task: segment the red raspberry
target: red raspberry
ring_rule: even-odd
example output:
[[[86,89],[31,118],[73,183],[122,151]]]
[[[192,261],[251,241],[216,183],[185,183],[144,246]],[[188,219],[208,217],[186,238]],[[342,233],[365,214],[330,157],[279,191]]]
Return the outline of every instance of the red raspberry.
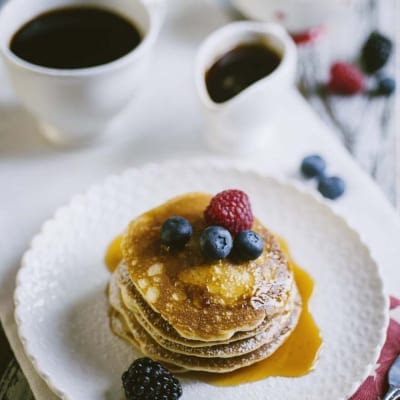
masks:
[[[331,65],[330,76],[330,80],[328,84],[329,88],[334,92],[348,95],[355,94],[361,92],[364,88],[364,78],[360,70],[354,66],[350,64],[338,62]]]
[[[291,33],[292,38],[298,46],[299,45],[306,44],[314,42],[316,39],[320,37],[323,32],[324,28],[320,26],[318,27],[312,28],[306,31],[297,33]]]
[[[241,231],[251,229],[254,220],[249,199],[246,193],[240,190],[231,189],[223,191],[214,196],[205,211],[204,216],[207,224],[221,226],[229,230],[232,235],[236,235]]]

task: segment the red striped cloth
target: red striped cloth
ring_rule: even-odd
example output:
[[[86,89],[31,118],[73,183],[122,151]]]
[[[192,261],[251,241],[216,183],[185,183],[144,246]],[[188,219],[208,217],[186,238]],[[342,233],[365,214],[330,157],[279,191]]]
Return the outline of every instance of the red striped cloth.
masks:
[[[388,389],[387,376],[388,370],[395,359],[400,353],[400,299],[391,297],[390,301],[391,317],[387,332],[387,337],[379,358],[374,369],[368,377],[356,392],[349,400],[377,400],[382,398]]]

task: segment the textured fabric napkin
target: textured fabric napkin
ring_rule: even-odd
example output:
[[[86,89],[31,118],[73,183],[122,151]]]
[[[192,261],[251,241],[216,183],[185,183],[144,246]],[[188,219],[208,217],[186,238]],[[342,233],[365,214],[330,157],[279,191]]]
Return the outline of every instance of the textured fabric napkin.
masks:
[[[376,400],[382,398],[388,389],[387,374],[390,367],[398,355],[400,355],[400,299],[392,297],[390,298],[391,317],[388,328],[386,341],[380,355],[375,367],[371,374],[364,382],[350,400]]]

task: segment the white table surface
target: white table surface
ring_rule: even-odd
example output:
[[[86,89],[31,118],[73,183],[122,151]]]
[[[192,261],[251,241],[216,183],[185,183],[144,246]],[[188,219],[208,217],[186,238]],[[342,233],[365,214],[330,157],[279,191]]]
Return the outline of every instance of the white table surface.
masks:
[[[44,220],[50,217],[58,206],[67,202],[73,194],[84,191],[90,184],[101,182],[106,175],[118,172],[125,168],[163,160],[211,156],[202,140],[202,121],[193,81],[193,59],[197,45],[207,34],[228,21],[229,17],[203,2],[174,0],[175,6],[169,8],[167,19],[155,52],[153,63],[142,91],[120,122],[118,133],[95,146],[67,151],[62,151],[52,148],[37,134],[34,120],[19,107],[5,76],[0,69],[0,181],[2,186],[0,216],[0,316],[11,344],[38,400],[54,398],[35,374],[23,354],[17,338],[13,314],[12,292],[21,255],[26,249],[32,236],[37,233]],[[334,135],[309,107],[295,90],[287,103],[273,140],[260,152],[247,159],[236,160],[268,173],[283,175],[299,181],[298,165],[304,155],[316,151],[327,159],[331,172],[346,178],[348,189],[346,196],[332,204],[338,213],[344,216],[359,232],[379,264],[389,293],[400,295],[400,219],[381,191],[353,160]]]

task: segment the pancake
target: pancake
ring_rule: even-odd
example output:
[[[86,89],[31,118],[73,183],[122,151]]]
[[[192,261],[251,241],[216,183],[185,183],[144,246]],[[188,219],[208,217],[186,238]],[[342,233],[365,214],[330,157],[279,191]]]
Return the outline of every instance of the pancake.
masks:
[[[146,355],[171,366],[170,371],[193,370],[211,372],[229,372],[267,358],[283,343],[297,324],[301,311],[301,301],[291,268],[276,239],[260,222],[255,219],[252,229],[259,233],[264,242],[264,251],[257,259],[249,261],[239,260],[233,253],[224,260],[208,261],[200,252],[199,238],[206,225],[203,214],[211,198],[210,194],[190,193],[171,200],[143,214],[131,222],[123,236],[121,247],[122,261],[111,277],[109,288],[110,324],[114,333],[128,341]],[[185,217],[193,227],[193,235],[183,249],[172,249],[162,244],[160,238],[160,229],[165,220],[173,216]]]
[[[204,358],[180,354],[172,352],[164,348],[154,341],[135,319],[133,314],[129,316],[129,329],[123,315],[114,309],[110,314],[110,320],[111,328],[114,333],[125,339],[131,340],[134,345],[139,344],[139,350],[145,355],[154,359],[165,363],[172,364],[179,369],[220,373],[229,372],[252,364],[266,358],[275,352],[284,342],[296,325],[298,321],[301,311],[301,306],[297,303],[294,307],[287,324],[280,329],[270,342],[264,345],[252,352],[239,356],[227,358]]]
[[[127,267],[130,280],[139,295],[148,306],[174,329],[181,338],[205,342],[225,341],[231,339],[239,332],[250,332],[275,316],[283,313],[295,286],[293,274],[276,238],[256,220],[252,229],[258,232],[264,240],[265,247],[261,256],[255,260],[245,262],[231,258],[210,262],[202,256],[198,243],[200,234],[206,226],[202,213],[211,199],[210,195],[199,193],[190,193],[171,200],[158,207],[143,214],[129,224],[122,241],[122,250],[123,260]],[[160,243],[160,227],[167,218],[178,215],[188,219],[193,228],[193,236],[183,250],[172,250]],[[127,304],[129,299],[122,286],[122,294]],[[131,310],[135,305],[129,304]]]
[[[283,313],[274,317],[268,324],[265,324],[265,329],[257,334],[254,334],[245,339],[231,341],[213,342],[212,346],[209,342],[205,342],[209,346],[191,346],[191,342],[187,341],[184,345],[167,339],[163,334],[154,329],[154,326],[141,318],[139,313],[133,311],[126,306],[121,298],[120,291],[118,286],[119,280],[119,270],[114,273],[110,282],[109,291],[109,297],[111,305],[124,317],[127,325],[135,337],[135,330],[134,326],[138,323],[152,338],[158,344],[162,347],[173,352],[188,355],[207,358],[218,357],[222,358],[237,356],[251,352],[271,341],[274,336],[278,333],[281,327],[286,325],[290,317],[295,301],[298,305],[300,302],[297,290],[292,291],[293,300],[287,310]],[[122,264],[118,270],[124,269]]]
[[[206,341],[192,340],[181,337],[177,331],[166,321],[158,314],[151,309],[137,291],[131,281],[127,272],[126,266],[122,263],[117,270],[111,280],[118,279],[118,284],[120,289],[124,304],[130,310],[135,313],[136,317],[142,325],[150,325],[153,330],[166,339],[177,343],[194,347],[202,347],[220,343],[222,341]],[[246,338],[251,337],[261,332],[264,332],[275,317],[267,318],[253,330],[237,332],[230,338],[223,341],[229,343]],[[294,283],[290,292],[290,296],[283,312],[289,311],[293,304],[297,292],[297,288]]]
[[[138,349],[140,349],[140,345],[135,339],[132,334],[127,327],[123,317],[116,310],[112,309],[110,311],[110,327],[114,334],[118,335],[122,339],[128,342]],[[179,373],[186,372],[187,370],[165,362],[161,363],[170,371],[174,373]]]
[[[135,287],[131,281],[125,266],[123,263],[119,268],[118,273],[119,285],[125,306],[133,312],[142,325],[146,324],[151,325],[153,330],[166,339],[184,345],[189,345],[193,347],[203,347],[218,343],[221,341],[204,341],[187,339],[181,336],[172,326],[150,307],[147,304]],[[223,341],[225,342],[232,342],[253,336],[258,333],[262,332],[270,322],[270,318],[265,318],[263,322],[254,329],[250,331],[245,331],[237,332],[230,338]]]

